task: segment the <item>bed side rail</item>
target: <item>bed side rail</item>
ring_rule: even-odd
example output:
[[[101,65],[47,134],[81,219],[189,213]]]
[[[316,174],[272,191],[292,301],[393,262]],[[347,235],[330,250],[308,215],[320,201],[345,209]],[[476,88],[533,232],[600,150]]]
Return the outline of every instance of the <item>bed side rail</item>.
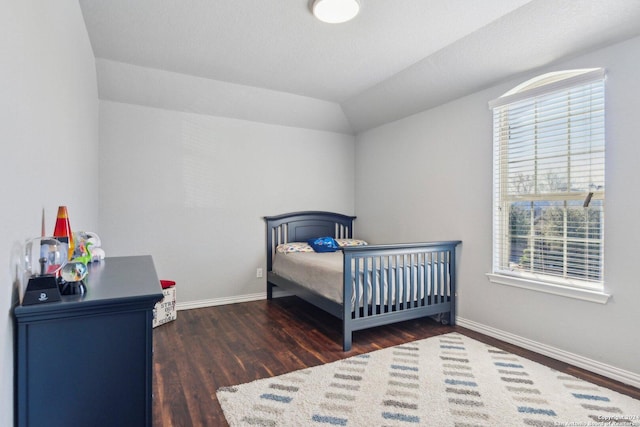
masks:
[[[352,319],[354,324],[377,321],[369,318],[394,315],[398,316],[401,311],[416,310],[438,312],[440,306],[441,312],[454,311],[456,246],[462,241],[440,241],[435,242],[358,246],[343,248],[344,256],[344,288],[343,293],[344,319]]]

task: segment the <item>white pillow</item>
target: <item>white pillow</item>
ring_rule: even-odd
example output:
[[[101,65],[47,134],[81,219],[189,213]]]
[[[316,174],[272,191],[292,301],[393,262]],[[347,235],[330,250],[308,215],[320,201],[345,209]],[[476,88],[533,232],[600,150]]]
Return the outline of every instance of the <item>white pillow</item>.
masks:
[[[309,244],[305,242],[290,242],[288,243],[279,244],[276,248],[276,252],[285,254],[289,253],[304,252],[314,252],[313,248]]]
[[[339,246],[341,247],[360,246],[364,246],[368,244],[367,242],[362,240],[356,239],[335,239]]]

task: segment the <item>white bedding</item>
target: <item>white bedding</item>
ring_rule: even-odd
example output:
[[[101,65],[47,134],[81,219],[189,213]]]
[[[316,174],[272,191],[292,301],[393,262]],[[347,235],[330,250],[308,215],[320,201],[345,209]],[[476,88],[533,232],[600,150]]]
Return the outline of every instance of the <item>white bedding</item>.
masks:
[[[273,263],[272,270],[275,274],[304,286],[325,297],[338,303],[342,303],[343,295],[342,285],[343,279],[343,254],[340,250],[335,252],[318,253],[312,252],[300,252],[284,254],[277,253]]]
[[[279,276],[297,283],[331,300],[341,304],[343,297],[342,283],[343,279],[343,255],[342,251],[324,253],[306,252],[300,252],[284,254],[276,254],[272,268],[273,272]],[[388,289],[387,284],[387,268],[383,268],[382,281],[380,277],[380,265],[377,266],[374,284],[377,288],[375,294],[376,304],[380,304],[380,283],[382,283],[382,290],[383,304],[387,304]],[[408,274],[408,279],[414,281],[413,294],[413,300],[417,299],[419,291],[419,299],[424,298],[424,292],[416,283],[419,277],[424,276],[425,272],[418,274],[417,269],[423,267],[425,263],[417,263],[411,267],[413,275]],[[444,276],[446,269],[442,262],[433,276],[440,275],[440,283],[450,283],[447,273],[446,282]],[[369,273],[366,281],[368,289],[368,304],[372,301],[371,266],[369,263]],[[360,290],[359,307],[363,302],[363,268],[361,264],[360,269],[360,276],[358,281]],[[396,274],[395,268],[391,275],[391,297],[393,303],[395,299],[395,288]],[[403,283],[404,268],[400,268],[398,274],[399,280]],[[429,263],[426,272],[427,277],[431,278],[431,266]],[[403,299],[403,286],[398,290],[401,302]],[[352,307],[354,306],[356,295],[355,289],[352,293]],[[427,296],[431,293],[427,286]],[[441,289],[441,296],[445,289]]]

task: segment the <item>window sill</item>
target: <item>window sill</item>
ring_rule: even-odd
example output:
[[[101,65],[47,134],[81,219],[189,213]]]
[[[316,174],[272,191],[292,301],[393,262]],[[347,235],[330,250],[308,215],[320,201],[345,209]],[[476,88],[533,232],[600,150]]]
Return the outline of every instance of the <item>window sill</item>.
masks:
[[[571,298],[578,299],[601,304],[606,304],[611,295],[602,291],[583,289],[555,284],[513,276],[491,273],[486,273],[490,282],[498,284],[522,288]]]

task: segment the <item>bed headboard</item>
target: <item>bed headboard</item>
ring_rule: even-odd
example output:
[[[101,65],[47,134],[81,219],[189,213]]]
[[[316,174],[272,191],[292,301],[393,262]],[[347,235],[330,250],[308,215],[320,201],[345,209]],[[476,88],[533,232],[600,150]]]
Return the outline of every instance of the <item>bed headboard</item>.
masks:
[[[271,271],[272,267],[273,255],[278,244],[292,242],[305,242],[310,239],[316,237],[330,236],[336,238],[353,238],[353,221],[356,217],[337,213],[318,211],[305,211],[284,214],[276,216],[268,216],[264,217],[267,228],[267,271]]]

